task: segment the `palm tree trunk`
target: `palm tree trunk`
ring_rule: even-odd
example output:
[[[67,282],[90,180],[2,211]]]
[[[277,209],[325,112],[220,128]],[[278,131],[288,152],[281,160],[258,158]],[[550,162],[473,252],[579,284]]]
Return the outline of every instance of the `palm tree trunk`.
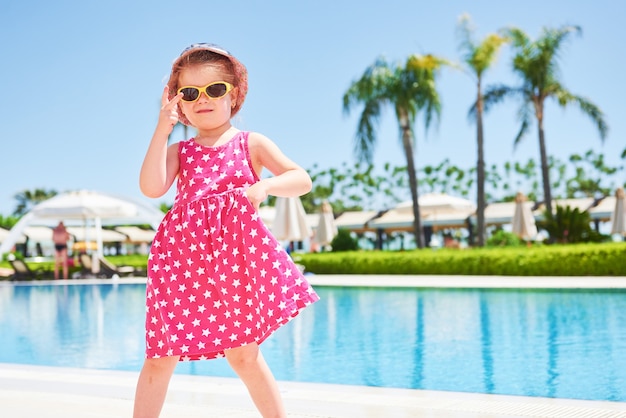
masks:
[[[542,175],[544,198],[545,207],[548,213],[552,213],[552,206],[551,185],[550,180],[548,160],[545,141],[545,137],[543,121],[543,102],[537,103],[537,113],[538,131],[540,155]]]
[[[399,118],[402,135],[402,142],[407,164],[407,170],[409,178],[413,208],[413,213],[414,219],[413,226],[413,230],[417,246],[420,249],[424,248],[425,242],[421,221],[420,210],[418,200],[418,185],[417,176],[414,159],[413,140],[413,133],[409,124],[408,115],[402,113]]]
[[[485,244],[485,209],[486,205],[485,192],[485,173],[484,150],[483,116],[483,103],[480,77],[477,83],[477,104],[476,108],[477,122],[477,177],[477,230],[478,246],[482,248]]]

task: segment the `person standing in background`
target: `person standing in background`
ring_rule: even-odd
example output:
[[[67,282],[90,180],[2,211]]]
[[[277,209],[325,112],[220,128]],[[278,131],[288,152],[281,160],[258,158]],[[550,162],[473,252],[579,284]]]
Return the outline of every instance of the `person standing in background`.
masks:
[[[64,223],[61,220],[53,230],[53,235],[52,239],[54,243],[55,249],[54,280],[59,279],[59,271],[62,266],[63,274],[63,279],[67,280],[69,275],[68,260],[68,252],[67,243],[70,239],[70,235],[65,227]]]

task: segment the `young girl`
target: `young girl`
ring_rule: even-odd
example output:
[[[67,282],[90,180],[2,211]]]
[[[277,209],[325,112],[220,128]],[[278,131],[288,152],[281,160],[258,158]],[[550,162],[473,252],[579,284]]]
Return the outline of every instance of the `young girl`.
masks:
[[[270,139],[258,133],[241,131],[232,126],[230,120],[242,107],[248,88],[246,67],[228,52],[213,44],[195,44],[188,48],[174,61],[169,81],[163,92],[160,115],[140,173],[140,188],[147,197],[162,197],[177,178],[177,191],[173,207],[164,218],[153,241],[150,253],[146,294],[146,358],[137,384],[134,413],[135,418],[156,417],[160,414],[171,376],[178,362],[224,357],[245,384],[262,417],[286,417],[276,382],[259,349],[259,343],[319,298],[287,254],[261,221],[256,209],[269,196],[298,196],[309,192],[312,186],[309,174],[284,155]],[[197,137],[168,146],[168,138],[177,121],[197,128]],[[264,166],[274,175],[270,178],[259,179]]]

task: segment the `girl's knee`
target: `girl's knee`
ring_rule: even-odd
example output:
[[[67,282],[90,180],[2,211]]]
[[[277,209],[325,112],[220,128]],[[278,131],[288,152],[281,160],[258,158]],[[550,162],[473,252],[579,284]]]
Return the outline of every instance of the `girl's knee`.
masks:
[[[173,372],[179,359],[178,355],[173,357],[151,358],[145,359],[143,369],[155,372]]]
[[[259,349],[257,344],[252,344],[228,350],[225,351],[225,355],[229,363],[233,369],[237,370],[242,368],[246,368],[249,366],[257,363],[259,355]]]

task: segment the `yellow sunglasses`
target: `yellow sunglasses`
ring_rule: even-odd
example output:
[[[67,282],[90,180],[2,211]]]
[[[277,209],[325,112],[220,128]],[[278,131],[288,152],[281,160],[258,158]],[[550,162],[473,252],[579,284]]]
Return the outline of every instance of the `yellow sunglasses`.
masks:
[[[178,89],[178,92],[183,94],[182,100],[186,102],[194,102],[199,99],[201,92],[205,92],[208,97],[212,99],[218,99],[224,96],[231,91],[234,87],[232,84],[224,81],[217,81],[209,84],[203,87],[191,86],[185,86]]]

